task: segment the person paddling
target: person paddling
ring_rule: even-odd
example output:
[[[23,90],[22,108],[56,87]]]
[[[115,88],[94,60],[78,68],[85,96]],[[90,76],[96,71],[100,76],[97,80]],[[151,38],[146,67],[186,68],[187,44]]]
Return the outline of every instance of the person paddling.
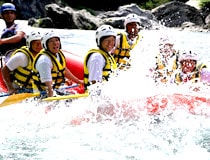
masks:
[[[112,73],[117,69],[117,65],[116,62],[111,54],[111,50],[114,48],[117,34],[112,26],[108,25],[101,25],[96,31],[96,43],[98,47],[99,48],[90,49],[86,55],[84,61],[84,79],[85,89],[87,90],[89,86],[98,82],[107,81]]]
[[[72,80],[77,83],[80,84],[84,84],[83,80],[79,80],[76,76],[74,76],[71,72],[66,66],[66,60],[64,55],[62,51],[61,50],[61,43],[60,36],[53,31],[49,31],[44,34],[41,40],[42,46],[43,48],[38,55],[37,55],[33,64],[34,77],[34,81],[36,88],[40,91],[46,91],[48,97],[52,97],[54,94],[54,89],[58,89],[61,85],[65,83],[66,79]]]
[[[4,56],[10,57],[11,53],[15,50],[21,47],[26,45],[26,37],[25,28],[19,24],[15,22],[17,14],[16,11],[17,13],[15,6],[11,3],[3,3],[1,7],[1,15],[6,25],[6,26],[5,30],[4,28],[1,34],[0,45],[0,53],[3,57]],[[6,60],[7,62],[7,59]]]
[[[24,46],[14,51],[11,57],[2,69],[2,75],[5,83],[10,94],[15,93],[29,92],[33,92],[33,80],[32,75],[33,77],[32,65],[34,58],[39,52],[42,48],[41,43],[41,36],[39,32],[32,31],[28,36],[27,34],[27,43],[26,41],[27,46]]]
[[[124,24],[125,31],[124,32],[120,32],[117,34],[115,47],[112,51],[114,57],[117,64],[120,69],[125,69],[130,67],[130,52],[137,44],[142,38],[143,37],[139,34],[140,30],[140,19],[138,15],[131,13],[133,14],[129,14],[125,17]]]

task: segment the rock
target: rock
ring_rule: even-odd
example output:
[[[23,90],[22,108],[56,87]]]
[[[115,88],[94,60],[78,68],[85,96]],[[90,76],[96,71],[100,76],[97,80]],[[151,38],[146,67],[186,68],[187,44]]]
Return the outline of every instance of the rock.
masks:
[[[145,29],[157,29],[164,26],[165,27],[188,28],[198,27],[208,29],[210,25],[209,24],[209,18],[205,18],[209,15],[208,9],[200,10],[193,6],[193,2],[198,0],[191,0],[186,3],[181,2],[177,1],[173,1],[159,6],[151,10],[145,10],[140,8],[138,4],[133,3],[121,6],[114,10],[106,11],[89,10],[83,9],[79,10],[68,6],[61,5],[61,1],[57,0],[47,0],[43,1],[39,0],[13,0],[18,9],[20,16],[22,20],[28,20],[28,25],[36,27],[48,28],[69,29],[81,29],[94,30],[102,24],[107,24],[111,25],[116,28],[123,29],[124,25],[123,26],[125,16],[130,13],[134,13],[138,15],[141,23],[141,27]]]
[[[46,17],[45,5],[48,4],[52,3],[56,3],[56,0],[25,0],[24,1],[20,0],[12,0],[12,3],[14,3],[16,7],[19,14],[18,15],[19,19],[23,20],[27,20],[31,18],[41,18]]]
[[[177,1],[174,1],[167,3],[160,6],[152,10],[152,12],[155,16],[161,23],[162,24],[167,27],[180,27],[185,22],[191,22],[197,25],[203,26],[205,23],[201,14],[200,11],[193,7],[182,2]]]
[[[54,28],[55,27],[51,18],[47,17],[38,19],[32,18],[31,17],[28,21],[28,25],[32,26],[33,27],[48,28]]]

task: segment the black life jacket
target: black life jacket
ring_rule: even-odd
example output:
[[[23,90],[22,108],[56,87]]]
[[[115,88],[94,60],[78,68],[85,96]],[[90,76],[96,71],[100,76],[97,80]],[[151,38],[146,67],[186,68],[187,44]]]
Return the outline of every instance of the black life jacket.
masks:
[[[26,45],[26,39],[24,38],[22,38],[20,42],[14,43],[4,44],[0,45],[0,51],[1,55],[6,55],[8,51],[14,50]],[[13,26],[9,28],[4,30],[3,34],[1,35],[1,39],[8,38],[14,36],[16,33],[16,28],[17,24],[14,24]]]

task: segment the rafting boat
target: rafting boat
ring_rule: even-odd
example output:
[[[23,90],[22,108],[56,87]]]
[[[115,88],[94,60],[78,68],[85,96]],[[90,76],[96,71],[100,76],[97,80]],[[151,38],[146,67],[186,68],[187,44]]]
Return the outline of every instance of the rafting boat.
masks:
[[[108,105],[104,104],[98,106],[97,111],[92,110],[87,110],[83,113],[72,118],[69,123],[72,125],[80,125],[84,123],[97,121],[98,122],[105,121],[109,121],[113,119],[118,120],[116,119],[122,120],[122,118],[127,121],[128,120],[136,120],[141,118],[145,114],[158,117],[162,115],[170,115],[175,112],[179,111],[187,113],[198,116],[203,116],[210,117],[210,110],[209,99],[204,97],[174,93],[175,94],[160,94],[153,96],[141,98],[133,99],[128,102],[127,100],[118,102],[113,100],[111,105],[110,103],[106,104]]]
[[[198,110],[203,112],[202,106],[209,106],[208,100],[209,99],[201,96],[196,96],[181,94],[177,93],[179,94],[173,94],[169,95],[165,94],[160,94],[152,96],[144,97],[145,98],[140,97],[131,101],[136,101],[135,105],[139,103],[138,110],[145,110],[150,114],[158,113],[163,110],[167,109],[171,107],[170,104],[174,104],[172,105],[177,107],[171,109],[175,109],[183,107],[189,111],[194,114]],[[83,58],[78,55],[72,53],[64,50],[64,54],[66,58],[67,62],[67,68],[76,76],[80,79],[83,79]],[[112,107],[112,111],[110,111],[103,114],[112,113],[116,111],[113,111],[120,108],[124,111],[124,115],[132,115],[135,111],[136,113],[136,109],[130,108],[129,103],[125,101],[126,102],[120,102],[120,104],[113,104],[113,107],[107,106],[108,110]],[[67,96],[53,97],[46,100],[59,100],[71,98],[75,98],[86,97],[88,96],[88,94],[84,94],[84,87],[78,86],[74,86],[76,87],[70,87],[69,90],[74,91],[80,94],[78,97],[76,96]],[[2,78],[2,76],[0,73],[0,91],[6,93],[7,91],[5,84]],[[21,101],[21,93],[20,96],[15,95],[15,99],[20,99]],[[26,94],[22,96],[28,97],[32,97],[36,95],[28,95]],[[14,98],[12,97],[11,97],[12,101]],[[98,112],[100,112],[100,109],[98,109]]]

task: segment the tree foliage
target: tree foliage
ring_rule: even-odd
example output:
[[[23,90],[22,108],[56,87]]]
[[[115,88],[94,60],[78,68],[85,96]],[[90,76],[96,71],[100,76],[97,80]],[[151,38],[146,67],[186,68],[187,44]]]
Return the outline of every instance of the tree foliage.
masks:
[[[201,8],[210,8],[210,0],[200,0],[200,3],[199,4]]]

